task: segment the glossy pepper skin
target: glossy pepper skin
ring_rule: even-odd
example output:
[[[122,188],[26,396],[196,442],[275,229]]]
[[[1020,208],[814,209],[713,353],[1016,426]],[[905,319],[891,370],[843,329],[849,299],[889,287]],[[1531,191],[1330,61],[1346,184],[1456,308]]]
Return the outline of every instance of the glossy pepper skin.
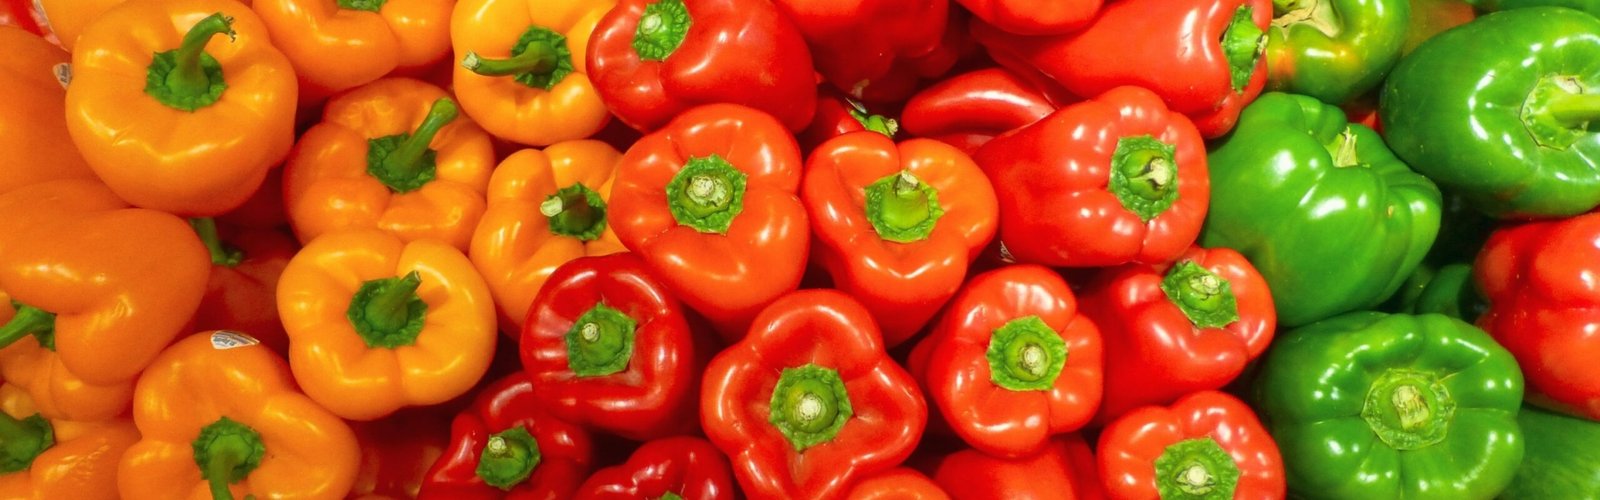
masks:
[[[914,139],[898,143],[883,134],[865,130],[841,136],[822,144],[809,158],[801,192],[815,237],[814,256],[832,277],[834,285],[866,306],[882,333],[884,346],[891,348],[905,342],[921,330],[960,287],[966,277],[968,266],[989,243],[996,232],[997,199],[987,177],[971,159],[954,147],[929,139]]]
[[[622,122],[647,133],[660,128],[695,106],[713,103],[732,103],[757,109],[772,115],[790,131],[800,131],[810,123],[816,100],[813,60],[798,28],[775,5],[763,0],[623,0],[596,25],[588,53],[588,66],[605,104]]]
[[[1548,498],[1592,498],[1600,495],[1600,423],[1545,411],[1535,407],[1524,406],[1516,418],[1525,438],[1525,456],[1510,485],[1498,497],[1509,500],[1532,500]]]
[[[972,449],[955,452],[938,460],[930,476],[954,500],[997,500],[1021,497],[1042,500],[1098,499],[1100,487],[1083,482],[1095,482],[1097,478],[1079,476],[1078,471],[1082,468],[1093,469],[1093,463],[1081,464],[1074,457],[1072,440],[1082,441],[1080,437],[1073,436],[1054,439],[1038,453],[1025,457],[1013,459],[998,458]]]
[[[1565,7],[1580,10],[1600,17],[1600,3],[1593,0],[1475,0],[1470,3],[1479,9],[1490,12],[1522,8],[1547,6],[1556,7]]]
[[[622,464],[598,470],[583,483],[573,498],[583,500],[624,500],[642,498],[660,498],[673,493],[679,498],[711,500],[732,499],[737,496],[728,459],[711,443],[701,438],[688,436],[679,436],[645,442]]]
[[[7,47],[7,57],[0,60],[0,93],[9,97],[0,102],[0,148],[10,153],[0,159],[0,194],[33,183],[59,179],[94,179],[94,174],[76,148],[71,146],[66,126],[63,106],[65,91],[54,72],[59,68],[64,69],[70,59],[69,55],[36,35],[14,27],[0,27],[0,45]]]
[[[925,89],[910,98],[901,114],[900,125],[912,136],[931,138],[959,148],[965,153],[972,154],[994,137],[1025,127],[1045,118],[1058,109],[1056,103],[1033,83],[1003,68],[988,68],[951,77]]]
[[[1339,313],[1376,306],[1392,295],[1427,253],[1439,229],[1441,196],[1436,186],[1393,156],[1379,136],[1363,125],[1347,123],[1343,111],[1306,96],[1269,92],[1244,111],[1237,130],[1210,151],[1214,197],[1201,245],[1232,248],[1249,258],[1270,286],[1280,325],[1301,326]]]
[[[133,380],[103,386],[87,384],[62,366],[61,357],[54,351],[40,345],[38,337],[31,336],[17,341],[9,347],[0,350],[0,379],[5,380],[7,389],[25,393],[31,407],[44,418],[88,422],[106,421],[125,414],[130,407],[133,394]],[[0,292],[0,320],[9,321],[16,314],[8,295]]]
[[[44,419],[27,394],[13,384],[0,385],[0,440],[8,444],[0,454],[0,494],[0,498],[48,500],[53,499],[118,500],[117,472],[118,463],[124,451],[141,438],[131,420],[125,417],[91,422]],[[24,441],[35,444],[19,456],[13,454]],[[17,465],[25,465],[27,470],[10,470]],[[41,441],[47,430],[49,438]]]
[[[1019,458],[1037,453],[1055,436],[1077,430],[1090,420],[1102,397],[1103,346],[1097,326],[1081,312],[1071,288],[1053,271],[1042,266],[1016,265],[981,274],[971,280],[951,302],[946,313],[911,353],[909,371],[919,380],[945,423],[964,441],[981,452],[999,457]]]
[[[307,245],[287,264],[277,290],[278,308],[290,340],[289,358],[296,379],[307,395],[344,419],[372,420],[389,414],[402,407],[438,404],[459,396],[474,386],[487,370],[497,339],[492,301],[486,285],[463,254],[442,242],[426,239],[408,243],[378,230],[352,230],[326,234]]]
[[[615,0],[554,0],[535,3],[519,0],[459,0],[450,18],[450,30],[456,63],[452,82],[464,112],[495,136],[519,144],[541,146],[592,136],[606,125],[609,115],[596,81],[603,73],[587,55],[593,42],[599,42],[596,26],[615,4]]]
[[[1123,87],[1062,109],[1032,125],[990,141],[973,156],[994,184],[999,203],[1000,241],[1017,261],[1062,267],[1110,266],[1129,262],[1157,263],[1171,261],[1192,244],[1206,215],[1210,188],[1204,142],[1186,117],[1167,108],[1155,94],[1141,88]]]
[[[123,3],[128,0],[32,0],[33,4],[37,5],[46,18],[48,30],[54,33],[63,48],[70,52],[74,50],[78,38],[86,29],[88,25],[111,8]]]
[[[1166,404],[1195,391],[1220,389],[1240,375],[1249,363],[1262,354],[1272,339],[1276,323],[1274,304],[1265,280],[1243,256],[1230,249],[1192,247],[1171,264],[1133,264],[1102,272],[1082,290],[1083,311],[1099,329],[1105,345],[1105,393],[1095,420],[1104,424],[1137,407]]]
[[[775,4],[780,12],[795,25],[806,41],[818,73],[836,88],[859,97],[866,86],[881,79],[888,78],[898,61],[924,55],[934,51],[941,43],[949,16],[949,0],[775,0]]]
[[[1265,59],[1260,57],[1273,8],[1269,0],[1131,0],[1110,2],[1087,28],[1070,34],[1042,37],[1027,37],[1006,33],[984,24],[974,24],[974,35],[998,62],[1019,72],[1038,71],[1080,97],[1094,97],[1119,86],[1140,86],[1156,92],[1172,110],[1187,115],[1205,138],[1218,138],[1232,129],[1240,111],[1260,93],[1266,81]]]
[[[1274,16],[1268,34],[1265,57],[1268,74],[1268,89],[1311,96],[1332,104],[1343,104],[1377,87],[1398,59],[1410,25],[1410,0],[1277,0],[1273,2]]]
[[[534,398],[532,381],[518,372],[486,386],[469,409],[459,414],[452,423],[450,446],[429,471],[418,500],[453,499],[473,500],[502,498],[558,500],[573,497],[591,466],[593,450],[589,434],[581,427],[558,420],[543,412]]]
[[[1528,223],[1495,231],[1477,260],[1475,277],[1491,306],[1478,323],[1518,359],[1527,378],[1529,400],[1539,405],[1591,419],[1600,421],[1600,371],[1592,361],[1599,348],[1587,331],[1600,321],[1592,306],[1600,302],[1600,291],[1588,276],[1600,267],[1591,241],[1600,235],[1600,215],[1592,213],[1561,221]]]
[[[946,500],[950,498],[940,487],[924,474],[910,468],[898,467],[858,481],[844,497],[849,500]]]
[[[1076,32],[1090,25],[1102,6],[1102,0],[955,0],[983,22],[1005,32],[1020,35],[1058,35]]]
[[[131,500],[155,499],[277,497],[336,499],[347,495],[359,467],[359,448],[354,435],[346,423],[298,391],[282,358],[248,338],[231,332],[215,331],[194,334],[169,347],[139,380],[133,419],[143,437],[124,454],[117,473],[121,497]]]
[[[444,90],[419,80],[395,78],[381,80],[337,96],[326,105],[322,121],[303,134],[284,167],[284,203],[297,236],[306,244],[323,234],[348,228],[379,228],[409,242],[430,237],[465,251],[486,205],[485,192],[496,162],[490,136],[469,119],[459,116],[454,102]]]
[[[927,406],[913,379],[885,353],[876,328],[867,310],[843,293],[830,290],[803,290],[786,295],[765,309],[752,326],[749,335],[714,358],[706,370],[701,400],[702,424],[708,438],[731,457],[738,481],[749,498],[831,498],[844,494],[855,481],[892,468],[909,457],[926,424]]]
[[[1573,216],[1600,204],[1600,133],[1588,125],[1600,121],[1600,36],[1600,19],[1577,11],[1552,7],[1518,9],[1486,15],[1462,27],[1440,34],[1419,47],[1397,66],[1385,86],[1379,106],[1387,142],[1399,157],[1447,190],[1459,192],[1479,210],[1502,219]],[[1482,53],[1483,57],[1461,58],[1462,53]]]
[[[535,400],[556,418],[639,441],[695,432],[700,372],[711,351],[690,328],[682,307],[639,257],[631,253],[575,259],[556,270],[529,307],[520,340],[520,352],[524,370],[535,385]]]
[[[454,2],[447,0],[385,0],[370,2],[359,2],[352,0],[255,0],[251,5],[272,37],[273,45],[283,52],[293,67],[303,94],[326,95],[372,82],[399,69],[417,70],[442,60],[450,54],[450,17]]]
[[[1179,399],[1169,407],[1146,406],[1125,414],[1106,427],[1099,439],[1099,463],[1105,488],[1110,497],[1124,499],[1197,498],[1280,499],[1285,497],[1284,464],[1276,445],[1248,405],[1232,396],[1217,391],[1198,391]]]
[[[193,328],[208,330],[236,330],[249,334],[280,355],[287,353],[288,338],[278,314],[276,292],[280,277],[299,247],[291,236],[278,229],[247,229],[232,225],[201,222],[191,222],[202,235],[202,241],[216,246],[211,259],[212,267],[204,296],[193,320]],[[213,230],[216,239],[208,241],[204,233]]]
[[[178,0],[169,2],[132,2],[110,9],[84,31],[72,55],[72,83],[66,91],[66,119],[70,136],[92,169],[116,193],[131,204],[188,217],[216,216],[240,205],[261,185],[268,170],[284,158],[294,140],[293,116],[298,93],[293,71],[285,57],[270,43],[265,27],[248,6],[229,0]]]
[[[1510,481],[1523,455],[1523,441],[1515,418],[1523,397],[1523,377],[1514,358],[1482,331],[1461,321],[1440,315],[1388,315],[1371,311],[1343,315],[1287,332],[1276,339],[1255,383],[1255,407],[1282,452],[1290,493],[1303,498],[1349,498],[1490,499]]]
[[[1411,0],[1410,4],[1411,16],[1405,39],[1401,49],[1402,57],[1412,51],[1422,43],[1447,30],[1469,22],[1476,18],[1477,14],[1472,4],[1463,0]]]
[[[899,124],[897,120],[880,115],[872,114],[866,105],[830,87],[825,85],[819,86],[815,113],[811,122],[805,130],[795,135],[803,153],[808,154],[824,142],[849,133],[870,130],[892,137],[899,132]]]
[[[742,338],[756,313],[783,294],[798,287],[805,265],[810,237],[806,211],[798,196],[802,172],[801,158],[792,135],[771,116],[752,108],[727,103],[698,107],[678,116],[666,127],[641,139],[626,153],[618,166],[608,218],[621,243],[644,258],[654,272],[681,301],[712,321],[725,340]]]
[[[464,404],[457,404],[453,401],[445,405],[403,410],[379,420],[351,424],[361,448],[361,465],[349,497],[373,500],[417,498],[427,472],[449,446],[449,429],[454,416]]]
[[[551,274],[562,265],[579,257],[611,254],[625,250],[611,227],[608,209],[615,171],[622,155],[606,143],[592,140],[581,140],[554,144],[542,150],[526,149],[511,154],[496,167],[489,181],[487,207],[474,232],[468,255],[491,289],[502,321],[513,334],[520,333],[529,306]]]

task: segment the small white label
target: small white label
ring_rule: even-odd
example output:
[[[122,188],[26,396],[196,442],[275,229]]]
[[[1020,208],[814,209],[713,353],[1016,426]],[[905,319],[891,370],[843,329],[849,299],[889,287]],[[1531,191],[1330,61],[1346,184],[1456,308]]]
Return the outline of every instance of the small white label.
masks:
[[[72,72],[71,65],[67,63],[60,63],[52,66],[52,71],[58,82],[63,89],[66,89],[70,83],[72,78]]]
[[[224,350],[260,344],[258,340],[241,332],[225,330],[220,330],[215,332],[211,336],[210,341],[214,349],[219,350]]]
[[[1017,261],[1006,246],[1003,241],[999,243],[999,256],[1001,261],[1007,263],[1016,263]]]

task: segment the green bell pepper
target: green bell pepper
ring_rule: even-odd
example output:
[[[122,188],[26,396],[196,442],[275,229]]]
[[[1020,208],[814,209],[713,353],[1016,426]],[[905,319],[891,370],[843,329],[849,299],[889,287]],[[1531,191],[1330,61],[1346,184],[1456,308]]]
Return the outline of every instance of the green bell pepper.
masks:
[[[1274,18],[1269,29],[1266,50],[1268,89],[1309,95],[1331,104],[1342,104],[1375,88],[1398,59],[1409,25],[1410,0],[1274,0]]]
[[[1546,6],[1565,7],[1580,10],[1596,16],[1600,16],[1600,0],[1479,0],[1472,3],[1480,10],[1490,12],[1522,8]]]
[[[1389,146],[1407,163],[1448,190],[1460,192],[1480,211],[1503,218],[1577,215],[1600,205],[1600,35],[1600,19],[1570,9],[1551,7],[1533,7],[1490,14],[1434,37],[1406,56],[1390,75],[1381,97],[1380,114]]]
[[[1383,309],[1405,314],[1420,314],[1435,313],[1457,318],[1470,323],[1487,311],[1487,303],[1477,291],[1472,276],[1472,265],[1463,263],[1450,264],[1438,267],[1425,262],[1417,268],[1395,296],[1387,304]]]
[[[1523,432],[1526,451],[1522,465],[1509,486],[1500,497],[1507,500],[1529,500],[1562,499],[1575,500],[1600,498],[1600,423],[1550,412],[1531,406],[1525,406],[1517,418]]]
[[[1208,158],[1213,197],[1201,241],[1204,247],[1231,247],[1245,255],[1269,283],[1281,326],[1298,326],[1340,313],[1377,306],[1394,293],[1427,253],[1439,229],[1441,194],[1435,185],[1397,160],[1374,131],[1362,125],[1348,123],[1342,110],[1307,96],[1267,92],[1244,110],[1234,131],[1213,150]]]
[[[1306,499],[1492,499],[1511,481],[1525,450],[1516,418],[1523,398],[1523,378],[1516,360],[1485,332],[1459,320],[1435,314],[1417,316],[1358,311],[1288,332],[1274,341],[1255,385],[1258,411],[1282,452],[1290,491]]]

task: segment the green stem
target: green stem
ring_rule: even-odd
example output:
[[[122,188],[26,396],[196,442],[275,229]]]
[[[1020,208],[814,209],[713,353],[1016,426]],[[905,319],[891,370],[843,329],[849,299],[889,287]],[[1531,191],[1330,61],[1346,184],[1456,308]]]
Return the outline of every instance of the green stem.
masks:
[[[167,76],[166,83],[177,92],[190,95],[203,93],[212,85],[209,76],[201,66],[201,56],[204,52],[204,48],[215,35],[225,34],[232,38],[235,34],[231,26],[233,19],[216,12],[199,21],[184,37],[175,54],[176,65]]]
[[[54,444],[53,427],[41,416],[36,414],[24,419],[18,419],[0,411],[0,474],[16,472],[26,470],[37,457]]]
[[[632,45],[642,61],[663,61],[672,55],[685,39],[693,21],[683,0],[660,0],[646,6],[645,10],[636,27],[635,36]]]
[[[1361,165],[1357,147],[1358,140],[1352,129],[1348,125],[1339,135],[1329,149],[1334,167],[1339,168],[1355,167]]]
[[[770,402],[769,422],[778,429],[799,453],[811,447],[831,441],[854,414],[849,396],[842,380],[836,370],[812,364],[808,364],[800,367],[783,369],[774,388]]]
[[[1413,450],[1427,447],[1442,441],[1447,435],[1456,405],[1454,400],[1435,374],[1423,371],[1394,368],[1379,375],[1371,385],[1361,414],[1375,434],[1386,444],[1398,450]]]
[[[1149,135],[1124,137],[1119,140],[1112,156],[1110,177],[1107,187],[1125,208],[1147,222],[1161,214],[1175,202],[1178,196],[1178,168],[1175,158],[1175,146],[1160,141]]]
[[[200,467],[203,479],[207,481],[214,500],[232,500],[232,495],[229,486],[242,480],[258,467],[266,450],[259,433],[249,427],[225,416],[201,429],[199,436],[191,445],[196,463]]]
[[[944,212],[938,201],[937,190],[930,185],[925,184],[908,170],[904,170],[879,179],[865,188],[865,213],[877,233],[885,240],[903,243],[923,240],[930,236],[937,222]]]
[[[555,70],[558,62],[558,53],[555,47],[545,44],[530,44],[524,52],[505,59],[483,59],[475,52],[468,52],[463,59],[462,66],[477,74],[485,76],[510,76],[528,73],[547,73]]]
[[[365,282],[351,300],[347,315],[353,326],[369,347],[393,348],[414,344],[423,327],[427,306],[416,292],[421,282],[419,273],[414,270],[401,278],[381,278]]]
[[[412,133],[387,136],[369,140],[368,161],[368,172],[396,193],[404,193],[420,188],[436,176],[436,153],[429,147],[439,131],[458,117],[458,108],[453,100],[447,97],[435,100],[423,121]]]
[[[1236,12],[1222,36],[1220,44],[1225,57],[1229,62],[1232,88],[1237,92],[1243,93],[1257,65],[1258,60],[1264,48],[1266,38],[1265,33],[1253,20],[1253,7],[1243,4]]]
[[[1552,95],[1546,109],[1553,119],[1562,125],[1569,128],[1585,128],[1594,123],[1600,123],[1600,93],[1588,94],[1578,94],[1567,92],[1563,92]]]
[[[986,353],[986,357],[991,373],[991,381],[1002,388],[1013,391],[1046,391],[1052,389],[1067,360],[1068,348],[1064,340],[1037,315],[1010,320],[992,333]]]
[[[524,426],[516,426],[490,436],[480,453],[479,463],[475,473],[487,484],[506,491],[527,479],[539,464],[542,458],[537,441]]]
[[[214,219],[206,217],[204,218],[193,218],[189,220],[190,224],[194,229],[209,252],[213,265],[231,268],[236,266],[243,260],[243,254],[241,250],[227,246],[220,239]]]
[[[1223,327],[1239,319],[1236,297],[1231,290],[1231,283],[1192,261],[1184,261],[1171,269],[1163,280],[1160,287],[1171,302],[1177,306],[1195,326],[1202,328],[1218,328]]]
[[[608,375],[620,372],[626,369],[633,353],[637,322],[623,312],[597,302],[593,307],[578,318],[565,336],[569,367],[577,377],[591,377]]]
[[[53,336],[55,325],[55,315],[32,306],[13,301],[16,311],[15,315],[7,323],[0,327],[0,348],[7,347],[24,337],[30,335],[40,336],[41,345],[47,344],[46,335],[50,340],[46,348],[54,348]]]
[[[867,130],[877,132],[891,138],[897,134],[899,126],[897,121],[880,115],[871,114],[863,104],[853,99],[847,99],[850,116],[859,123]]]
[[[339,0],[335,3],[342,9],[366,11],[371,12],[379,12],[387,1],[385,0]]]
[[[680,225],[691,227],[702,233],[725,233],[743,208],[743,199],[747,183],[747,176],[722,158],[714,154],[709,156],[690,158],[683,168],[669,181],[665,188],[669,205],[669,210]]]
[[[550,230],[557,235],[575,237],[582,241],[591,241],[597,239],[603,233],[606,222],[607,205],[598,193],[579,183],[559,190],[546,199],[539,207],[540,213],[547,217]]]
[[[1166,447],[1155,462],[1157,490],[1162,499],[1224,500],[1233,498],[1241,472],[1232,457],[1210,436],[1176,442]]]

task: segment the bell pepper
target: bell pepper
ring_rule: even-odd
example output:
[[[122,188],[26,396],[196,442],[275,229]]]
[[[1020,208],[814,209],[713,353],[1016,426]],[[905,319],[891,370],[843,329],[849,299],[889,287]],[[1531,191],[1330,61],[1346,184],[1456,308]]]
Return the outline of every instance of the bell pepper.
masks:
[[[1600,3],[1595,0],[1471,0],[1472,4],[1481,10],[1491,12],[1520,8],[1545,6],[1564,7],[1580,10],[1596,16],[1600,16]]]
[[[949,500],[949,496],[935,483],[925,475],[910,468],[898,467],[858,481],[844,497],[849,500]]]
[[[1548,412],[1532,407],[1524,406],[1517,417],[1525,446],[1525,454],[1522,462],[1509,486],[1497,497],[1506,500],[1534,500],[1556,498],[1600,498],[1600,423]]]
[[[771,2],[760,0],[622,0],[596,25],[588,54],[588,69],[606,106],[627,125],[647,133],[660,128],[695,106],[714,103],[740,104],[771,114],[789,131],[802,131],[810,122],[813,114],[816,82],[810,53],[798,28]]]
[[[831,276],[836,287],[866,305],[883,335],[884,346],[892,348],[912,338],[959,289],[966,277],[968,266],[989,243],[996,232],[997,199],[988,179],[966,154],[949,145],[927,139],[914,139],[897,144],[882,133],[856,132],[823,143],[809,158],[801,193],[815,236],[815,258]]]
[[[469,256],[488,284],[496,302],[503,326],[515,337],[519,334],[529,306],[551,274],[562,265],[579,257],[611,254],[625,250],[608,223],[607,210],[616,166],[622,154],[601,141],[583,140],[557,143],[542,150],[526,149],[512,154],[497,166],[489,181],[487,207],[474,232]]]
[[[1312,96],[1330,104],[1343,104],[1377,87],[1398,59],[1410,25],[1410,0],[1274,0],[1273,20],[1267,34],[1265,57],[1268,74],[1268,89]]]
[[[10,388],[26,393],[32,407],[45,418],[86,422],[105,421],[126,413],[131,404],[133,393],[133,380],[103,386],[87,384],[62,366],[61,357],[49,348],[40,344],[40,340],[52,341],[48,334],[42,332],[36,336],[25,337],[4,349],[0,349],[0,380],[4,380]],[[8,295],[0,291],[0,321],[8,321],[15,316],[16,312]]]
[[[428,239],[405,243],[393,235],[375,230],[353,230],[330,233],[311,242],[290,260],[279,281],[276,303],[290,341],[289,357],[297,381],[307,395],[343,419],[372,421],[404,407],[438,404],[465,393],[486,373],[497,339],[492,301],[486,285],[463,254],[440,241]]]
[[[342,498],[350,489],[359,465],[359,446],[348,425],[298,391],[283,359],[247,336],[226,330],[194,334],[172,345],[139,380],[133,419],[143,437],[123,455],[117,475],[121,496],[127,500],[205,498],[228,500],[235,498]]]
[[[628,150],[618,166],[608,218],[621,243],[644,258],[654,273],[680,300],[713,322],[725,340],[742,338],[756,312],[782,295],[797,288],[805,266],[810,235],[806,212],[797,194],[802,174],[801,158],[793,136],[772,116],[748,107],[720,103],[696,108],[681,114],[663,129],[646,136]]]
[[[1432,265],[1425,263],[1418,267],[1402,288],[1389,302],[1387,310],[1409,314],[1439,313],[1473,323],[1486,311],[1488,306],[1477,291],[1473,281],[1473,269],[1470,264],[1462,263],[1449,264],[1435,269]]]
[[[1053,436],[1073,432],[1089,422],[1102,397],[1102,338],[1095,324],[1081,313],[1071,288],[1052,269],[1032,265],[1015,265],[978,275],[960,291],[929,335],[917,344],[909,360],[910,371],[926,390],[929,398],[954,433],[977,450],[996,457],[1017,458],[1039,453]]]
[[[994,184],[999,201],[1000,241],[1018,262],[1071,267],[1110,266],[1129,262],[1158,263],[1174,260],[1192,244],[1205,217],[1210,190],[1205,145],[1188,118],[1164,106],[1158,96],[1142,88],[1124,87],[1064,108],[1031,125],[988,142],[973,156]]]
[[[44,27],[54,34],[63,48],[72,53],[79,37],[93,21],[112,8],[128,0],[30,0],[42,14],[46,22]],[[249,5],[247,1],[242,3]]]
[[[0,444],[0,499],[37,499],[118,500],[117,467],[123,452],[141,438],[132,421],[125,417],[101,421],[85,422],[44,418],[24,390],[10,384],[0,385]]]
[[[374,421],[352,423],[352,428],[361,447],[361,465],[349,497],[375,497],[401,499],[416,498],[428,470],[443,454],[449,443],[449,427],[454,415],[460,411],[440,411],[451,405],[401,410],[388,417]]]
[[[1411,52],[1422,43],[1445,31],[1473,20],[1477,16],[1472,4],[1463,0],[1411,0],[1409,22],[1406,31],[1406,37],[1401,48],[1402,57]]]
[[[1280,499],[1285,497],[1284,463],[1277,447],[1252,410],[1243,402],[1224,393],[1206,390],[1184,396],[1169,407],[1146,406],[1125,414],[1107,426],[1099,437],[1099,458],[1104,486],[1111,497],[1128,500],[1190,498],[1223,499]]]
[[[166,211],[188,218],[222,214],[242,204],[262,183],[268,170],[284,158],[293,143],[297,84],[287,59],[270,44],[265,27],[248,7],[232,0],[178,0],[124,4],[107,11],[83,32],[72,56],[72,81],[66,92],[66,121],[71,138],[91,168],[115,193],[135,206]]]
[[[42,39],[47,31],[42,28],[31,0],[2,0],[0,4],[0,27],[13,27]]]
[[[1074,459],[1068,437],[1050,441],[1040,452],[1026,457],[1012,459],[1000,458],[971,449],[955,452],[938,460],[931,475],[935,482],[954,500],[998,500],[1016,498],[1049,500],[1097,499],[1098,486],[1085,484],[1077,473],[1079,465]],[[1091,477],[1087,481],[1097,481]]]
[[[711,443],[699,437],[679,436],[646,442],[629,457],[626,463],[598,470],[583,483],[574,497],[581,500],[622,500],[642,498],[656,499],[667,498],[714,500],[737,497],[728,459]]]
[[[1007,33],[982,23],[974,25],[973,34],[998,62],[1020,72],[1039,71],[1080,97],[1094,97],[1119,86],[1140,86],[1159,94],[1171,110],[1187,115],[1205,138],[1218,138],[1231,130],[1241,109],[1259,95],[1266,81],[1265,59],[1261,57],[1272,12],[1272,3],[1266,0],[1121,0],[1108,4],[1087,28],[1073,33],[1042,37],[1030,37]]]
[[[16,28],[0,26],[0,45],[7,47],[7,56],[0,60],[0,95],[9,96],[0,101],[0,149],[8,152],[0,161],[0,194],[33,183],[59,179],[95,179],[94,174],[76,148],[70,146],[63,105],[65,92],[57,71],[67,71],[68,54],[35,35]]]
[[[1343,312],[1376,307],[1396,291],[1429,250],[1439,229],[1441,196],[1434,184],[1395,158],[1378,135],[1365,126],[1347,123],[1343,111],[1310,97],[1269,92],[1242,113],[1238,129],[1211,149],[1209,161],[1215,195],[1201,242],[1202,246],[1234,248],[1248,258],[1268,283],[1281,326],[1299,326]]]
[[[282,176],[283,168],[271,170],[262,185],[246,202],[233,210],[213,218],[219,223],[235,226],[244,229],[273,229],[288,228],[289,220],[284,203]]]
[[[1104,0],[955,0],[983,22],[1006,32],[1021,35],[1053,35],[1073,33],[1090,26],[1100,11]]]
[[[380,228],[408,242],[430,237],[465,251],[486,205],[485,193],[496,160],[489,135],[470,120],[459,116],[455,104],[442,89],[417,80],[396,78],[377,81],[336,97],[327,104],[322,122],[312,127],[300,139],[284,167],[284,198],[292,226],[301,242],[309,242],[326,233],[349,228]]]
[[[535,400],[556,418],[641,442],[696,431],[696,398],[700,372],[713,349],[698,342],[679,304],[637,255],[625,253],[605,256],[578,258],[556,269],[529,307],[520,340],[520,352],[524,370],[535,385]]]
[[[459,0],[449,20],[455,60],[461,62],[454,68],[453,85],[464,111],[494,136],[524,145],[541,146],[589,137],[604,128],[610,116],[599,89],[600,72],[594,63],[585,59],[598,23],[615,6],[615,0],[549,0],[535,4],[521,0]]]
[[[829,87],[821,86],[818,91],[815,114],[810,125],[796,136],[802,151],[808,154],[824,142],[839,136],[858,131],[870,130],[892,138],[899,132],[899,124],[897,120],[880,115],[872,114],[864,104]]]
[[[1444,188],[1461,194],[1479,210],[1499,218],[1562,217],[1584,213],[1600,204],[1600,131],[1590,125],[1600,122],[1600,56],[1600,19],[1577,11],[1552,7],[1516,9],[1492,14],[1439,35],[1420,46],[1396,67],[1383,90],[1380,111],[1385,127],[1385,140],[1399,157]],[[1483,54],[1465,58],[1460,54]]]
[[[1508,484],[1523,457],[1523,442],[1515,417],[1523,397],[1523,377],[1514,358],[1481,330],[1459,320],[1440,315],[1390,315],[1374,312],[1350,313],[1289,331],[1276,338],[1256,381],[1255,408],[1281,450],[1290,494],[1300,498],[1490,499]]]
[[[1141,406],[1167,404],[1195,391],[1221,389],[1243,373],[1247,365],[1266,350],[1276,326],[1275,310],[1266,282],[1245,257],[1230,249],[1193,247],[1171,264],[1134,264],[1112,269],[1096,277],[1082,292],[1082,310],[1100,330],[1105,346],[1105,392],[1095,420],[1103,424]]]
[[[777,9],[797,27],[808,46],[818,73],[836,88],[858,97],[866,86],[890,75],[898,61],[924,55],[934,51],[941,44],[949,16],[949,0],[774,0]]]
[[[1600,368],[1593,360],[1600,347],[1589,332],[1600,319],[1593,306],[1600,303],[1600,292],[1591,275],[1600,267],[1592,240],[1600,236],[1600,212],[1560,221],[1529,223],[1496,231],[1476,261],[1475,277],[1491,306],[1478,323],[1511,352],[1524,367],[1530,401],[1545,407],[1600,421]]]
[[[920,89],[949,74],[958,64],[970,59],[980,52],[980,48],[971,37],[968,19],[970,15],[960,9],[950,9],[942,33],[932,50],[920,55],[897,58],[886,74],[850,90],[849,95],[876,106],[890,106],[896,109]]]
[[[288,58],[299,80],[303,99],[309,96],[325,96],[372,82],[397,70],[418,70],[445,59],[450,53],[450,18],[455,2],[448,0],[255,0],[251,6],[271,35],[273,44]]]
[[[573,498],[591,465],[593,452],[590,436],[582,428],[551,417],[534,400],[532,382],[519,372],[486,386],[469,409],[456,416],[451,426],[450,444],[445,453],[431,468],[418,496],[419,500],[453,499],[470,500],[503,498],[552,499]]]
[[[751,328],[749,335],[714,358],[706,370],[702,394],[701,419],[708,438],[732,458],[736,478],[750,498],[830,498],[844,494],[857,481],[897,466],[911,454],[926,424],[927,407],[911,376],[888,357],[868,311],[848,295],[832,290],[804,290],[785,295],[763,311]]]
[[[910,98],[901,116],[901,124],[910,135],[931,138],[952,145],[971,155],[995,137],[1037,122],[1058,110],[1056,104],[1034,84],[1003,68],[988,68],[952,77],[925,89]]]
[[[205,330],[238,330],[247,333],[280,355],[287,353],[288,339],[278,313],[276,295],[279,279],[291,258],[299,248],[292,237],[277,229],[245,229],[216,222],[210,219],[195,219],[190,221],[210,251],[212,268],[204,297],[193,319],[193,328]]]

